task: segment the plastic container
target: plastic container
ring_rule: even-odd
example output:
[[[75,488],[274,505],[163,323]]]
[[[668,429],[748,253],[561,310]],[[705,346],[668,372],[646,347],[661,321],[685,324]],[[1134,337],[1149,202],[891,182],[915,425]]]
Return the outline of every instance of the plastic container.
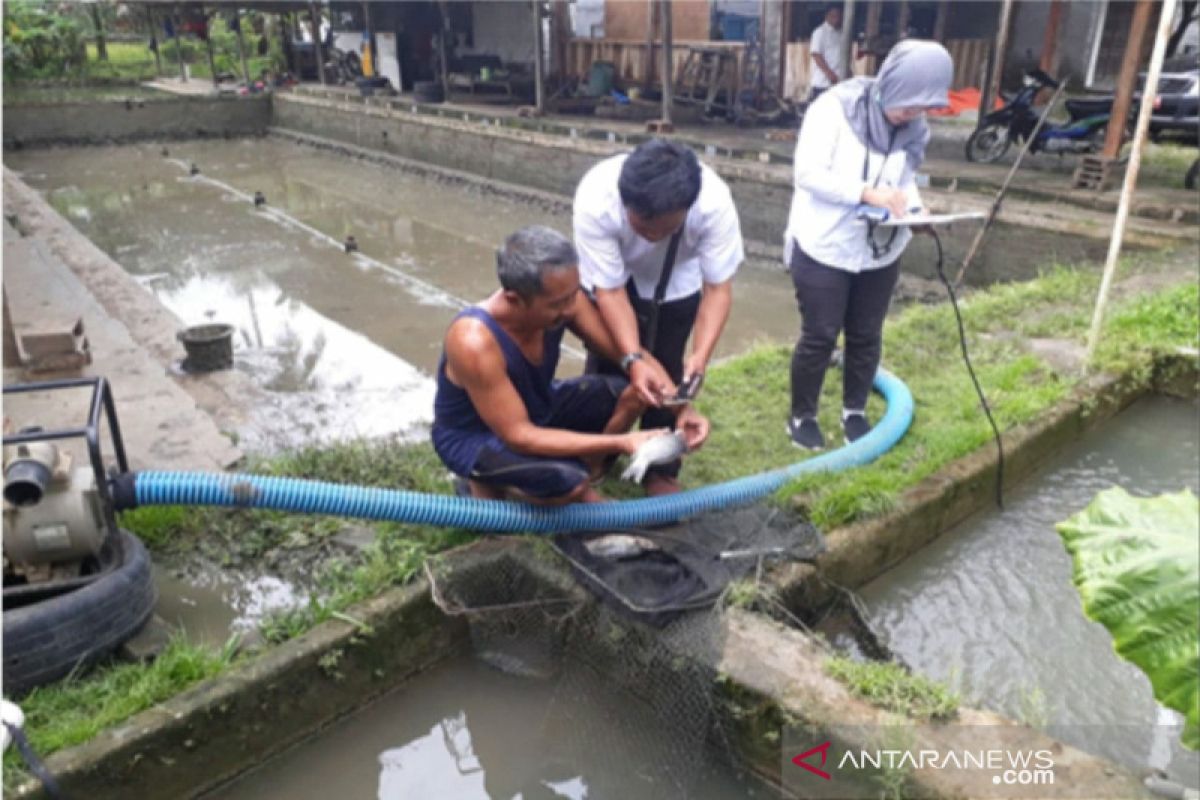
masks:
[[[232,336],[234,329],[232,325],[221,323],[214,323],[189,327],[176,333],[177,337],[184,345],[187,355],[183,363],[183,369],[193,372],[205,372],[231,368],[233,364]]]

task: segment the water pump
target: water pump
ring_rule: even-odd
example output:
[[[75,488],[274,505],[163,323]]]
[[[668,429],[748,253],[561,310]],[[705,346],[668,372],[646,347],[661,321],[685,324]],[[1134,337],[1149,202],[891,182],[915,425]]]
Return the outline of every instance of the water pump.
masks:
[[[14,434],[5,432],[3,455],[3,522],[4,598],[6,604],[54,595],[88,583],[103,572],[117,532],[114,511],[100,451],[100,415],[106,411],[119,471],[127,471],[124,449],[109,387],[102,377],[26,384],[4,388],[4,394],[83,388],[92,388],[89,417],[83,427],[48,430],[42,427],[27,427]],[[72,455],[56,443],[71,438],[85,438],[90,464],[76,467]]]

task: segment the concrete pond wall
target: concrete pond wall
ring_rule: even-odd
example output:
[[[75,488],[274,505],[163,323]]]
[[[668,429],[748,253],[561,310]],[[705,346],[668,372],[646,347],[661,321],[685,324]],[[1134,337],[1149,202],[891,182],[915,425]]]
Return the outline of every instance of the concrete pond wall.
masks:
[[[135,797],[147,800],[192,797],[217,788],[396,687],[416,673],[469,650],[470,638],[461,617],[445,617],[431,599],[430,584],[424,579],[361,604],[340,619],[329,621],[296,639],[258,655],[219,678],[196,687],[101,734],[87,744],[52,755],[45,763],[67,794],[101,800]],[[621,622],[621,634],[588,638],[591,656],[639,667],[610,677],[620,683],[653,670],[670,675],[684,657],[712,678],[712,728],[723,732],[718,743],[710,732],[708,750],[736,762],[751,782],[782,797],[825,796],[806,792],[802,772],[789,766],[790,757],[815,740],[830,739],[840,751],[877,748],[877,732],[898,723],[892,715],[857,698],[822,669],[828,651],[813,638],[753,613],[730,609],[720,616],[717,650],[699,653],[662,647],[653,628]],[[952,725],[910,725],[910,750],[961,750],[979,745],[964,738],[989,735],[992,746],[1044,750],[1054,753],[1055,781],[1089,797],[1138,797],[1141,787],[1136,777],[1110,764],[990,712],[961,707]],[[513,575],[540,593],[575,597],[581,605],[580,620],[604,612],[586,596],[565,568],[529,542],[485,540],[446,556],[467,572]],[[968,797],[988,794],[988,776],[920,768],[909,774],[910,787],[924,797]],[[25,800],[46,796],[32,779],[11,796]],[[639,685],[622,685],[618,687],[637,696]]]
[[[145,139],[172,139],[261,135],[270,123],[271,99],[266,95],[250,97],[172,97],[166,98],[70,102],[50,105],[5,105],[4,110],[3,137],[4,148],[69,144],[97,144]]]

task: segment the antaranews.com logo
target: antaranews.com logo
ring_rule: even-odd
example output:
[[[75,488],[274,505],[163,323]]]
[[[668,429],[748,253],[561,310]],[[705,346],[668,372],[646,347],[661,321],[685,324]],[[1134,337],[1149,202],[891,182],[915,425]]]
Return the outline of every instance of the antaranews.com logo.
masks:
[[[849,769],[860,772],[867,770],[888,771],[923,770],[985,770],[991,773],[991,783],[995,785],[1018,786],[1049,786],[1054,784],[1054,755],[1047,749],[1029,750],[991,749],[987,750],[949,750],[923,749],[914,751],[906,749],[844,750],[834,769],[840,772]],[[832,745],[832,741],[825,741],[791,758],[793,764],[821,779],[832,781],[833,775],[825,770]]]
[[[867,800],[883,795],[907,798],[970,797],[979,800],[1118,800],[1146,796],[1146,785],[1139,765],[1162,766],[1163,748],[1179,739],[1181,725],[1085,725],[1055,726],[1053,734],[1018,724],[978,724],[949,722],[875,725],[828,725],[817,731],[799,726],[784,728],[781,768],[784,789],[804,798]],[[1192,790],[1191,778],[1183,778],[1178,787]],[[1111,750],[1113,741],[1122,743],[1119,751]]]

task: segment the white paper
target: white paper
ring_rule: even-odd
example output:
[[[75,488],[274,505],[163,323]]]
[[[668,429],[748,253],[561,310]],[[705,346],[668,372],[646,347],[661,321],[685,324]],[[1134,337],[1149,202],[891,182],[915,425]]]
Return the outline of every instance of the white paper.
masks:
[[[944,214],[908,215],[901,218],[891,218],[878,224],[882,227],[916,226],[949,224],[954,222],[970,220],[982,220],[986,218],[986,214],[982,212],[961,212],[963,213]]]

